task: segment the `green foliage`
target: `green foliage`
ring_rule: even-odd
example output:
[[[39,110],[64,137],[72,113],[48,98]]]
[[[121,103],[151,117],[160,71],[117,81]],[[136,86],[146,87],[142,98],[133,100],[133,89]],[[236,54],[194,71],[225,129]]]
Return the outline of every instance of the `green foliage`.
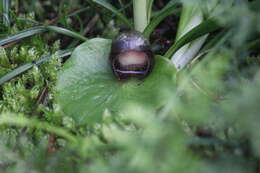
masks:
[[[145,37],[149,38],[151,34],[154,30],[162,21],[163,20],[168,16],[179,12],[179,10],[177,6],[176,8],[177,4],[175,1],[173,4],[171,0],[161,11],[160,9],[160,13],[154,16],[153,19],[145,29],[144,32],[143,31]]]
[[[260,95],[259,90],[260,85],[259,32],[259,4],[257,0],[245,1],[203,0],[199,2],[206,18],[211,18],[183,36],[168,50],[167,57],[182,46],[205,34],[209,35],[198,55],[184,70],[177,72],[167,58],[157,55],[155,67],[150,75],[142,81],[117,81],[111,71],[108,61],[111,42],[108,38],[112,38],[119,29],[122,22],[122,14],[127,21],[132,21],[131,2],[121,0],[118,8],[119,1],[82,1],[76,0],[60,1],[52,0],[42,1],[36,0],[12,1],[8,7],[3,5],[7,0],[0,2],[0,44],[0,119],[0,172],[9,173],[46,172],[68,172],[141,173],[145,172],[222,173],[230,172],[247,173],[259,172],[260,155],[259,110]],[[148,36],[155,28],[164,30],[165,17],[169,15],[181,16],[169,9],[182,9],[182,1],[178,1],[176,8],[172,6],[176,1],[155,0],[152,10],[150,24],[145,32]],[[85,37],[98,37],[100,34],[106,38],[90,39],[77,47],[70,58],[65,58],[72,53],[71,45],[78,45],[79,39],[86,40]],[[51,21],[51,32],[32,32],[37,26],[46,28]],[[105,4],[110,3],[113,7],[112,12],[102,8],[101,2]],[[66,34],[73,37],[64,37],[55,33],[65,33],[61,28],[67,28]],[[157,3],[169,4],[160,11]],[[173,32],[168,39],[174,41],[176,36]],[[185,3],[197,3],[198,1],[185,0]],[[210,4],[215,7],[210,10],[205,7]],[[71,13],[67,13],[71,8],[77,8]],[[156,46],[153,39],[151,39],[152,47]],[[58,16],[53,20],[53,13]],[[99,6],[92,2],[100,2]],[[8,18],[3,19],[8,13]]]
[[[100,5],[101,5],[112,12],[117,16],[118,16],[120,20],[122,20],[123,23],[127,25],[127,26],[131,28],[132,26],[131,21],[130,21],[125,17],[127,16],[125,16],[121,13],[114,7],[109,3],[107,1],[101,0],[94,0],[92,1]]]
[[[165,53],[165,57],[169,58],[170,56],[183,46],[188,43],[199,38],[200,37],[210,32],[212,32],[218,29],[220,27],[215,23],[217,22],[210,19],[208,20],[203,22],[197,26],[195,27],[189,32],[183,35],[175,44],[171,46],[167,52]]]

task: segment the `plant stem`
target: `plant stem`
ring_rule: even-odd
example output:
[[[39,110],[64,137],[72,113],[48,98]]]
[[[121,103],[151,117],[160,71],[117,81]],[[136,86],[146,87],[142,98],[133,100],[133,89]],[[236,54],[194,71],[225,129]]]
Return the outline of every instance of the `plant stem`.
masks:
[[[2,0],[2,5],[3,19],[3,23],[5,26],[9,26],[10,25],[9,12],[10,5],[9,2],[10,4],[9,0]]]
[[[147,17],[148,23],[150,21],[152,10],[152,8],[154,0],[148,0],[147,7]]]
[[[142,32],[143,32],[146,27],[148,24],[149,23],[148,18],[147,8],[148,6],[148,0],[134,0],[133,3],[134,16],[134,20],[135,30]]]
[[[1,115],[0,118],[0,125],[5,124],[13,126],[13,125],[21,127],[27,126],[31,128],[36,128],[42,130],[44,130],[59,136],[63,137],[69,141],[73,143],[75,143],[77,142],[77,138],[73,135],[63,128],[51,125],[50,124],[46,122],[42,122],[38,120],[34,119],[29,119],[19,115],[19,116],[14,115],[10,114],[6,114],[8,115]]]

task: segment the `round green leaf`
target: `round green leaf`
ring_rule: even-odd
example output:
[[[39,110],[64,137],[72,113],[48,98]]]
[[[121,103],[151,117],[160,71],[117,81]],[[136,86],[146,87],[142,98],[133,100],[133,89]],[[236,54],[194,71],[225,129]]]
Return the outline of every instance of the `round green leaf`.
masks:
[[[108,110],[112,113],[118,113],[124,106],[130,102],[132,102],[146,106],[153,109],[157,109],[165,103],[169,97],[169,91],[174,93],[174,83],[175,69],[171,62],[165,58],[158,56],[155,57],[155,65],[149,76],[142,80],[134,80],[120,81],[115,78],[109,63],[109,56],[111,45],[111,40],[98,38],[87,41],[75,49],[70,58],[64,65],[58,76],[57,89],[57,100],[66,116],[71,116],[79,124],[89,124],[100,121],[105,110]]]

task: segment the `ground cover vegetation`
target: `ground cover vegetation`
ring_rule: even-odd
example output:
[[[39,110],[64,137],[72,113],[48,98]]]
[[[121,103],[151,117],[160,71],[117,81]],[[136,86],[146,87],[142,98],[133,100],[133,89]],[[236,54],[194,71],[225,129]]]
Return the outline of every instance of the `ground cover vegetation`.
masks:
[[[96,172],[100,173],[131,172],[183,172],[192,173],[260,172],[260,95],[259,91],[260,83],[260,2],[256,0],[96,0],[13,0],[0,0],[0,172],[8,173],[47,172]],[[142,79],[118,80],[113,73],[109,59],[112,43],[119,32],[134,30],[141,32],[150,41],[155,63],[150,74]]]

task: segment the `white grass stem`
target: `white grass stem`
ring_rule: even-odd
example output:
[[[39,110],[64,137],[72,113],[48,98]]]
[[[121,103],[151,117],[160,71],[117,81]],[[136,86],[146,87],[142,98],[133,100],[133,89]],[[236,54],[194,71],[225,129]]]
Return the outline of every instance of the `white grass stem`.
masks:
[[[142,32],[143,32],[146,27],[148,24],[149,23],[148,18],[147,8],[148,4],[147,0],[134,0],[133,2],[134,16],[134,20],[135,30]]]

